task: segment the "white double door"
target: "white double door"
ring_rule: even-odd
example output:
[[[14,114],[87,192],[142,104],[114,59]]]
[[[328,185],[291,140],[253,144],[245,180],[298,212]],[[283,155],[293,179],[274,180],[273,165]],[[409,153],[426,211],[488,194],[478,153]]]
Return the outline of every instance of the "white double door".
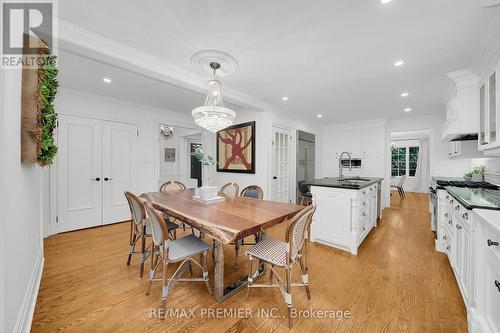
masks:
[[[271,164],[272,162],[271,199],[274,201],[289,203],[291,202],[290,193],[290,182],[291,178],[290,173],[290,143],[291,137],[290,130],[282,127],[274,126],[272,128],[272,157]]]
[[[138,170],[138,158],[137,154],[138,136],[138,125],[65,115],[61,115],[59,119],[58,136],[58,150],[57,178],[58,187],[57,218],[58,232],[74,230],[122,221],[130,219],[130,213],[127,202],[124,196],[124,191],[133,191],[137,190]]]

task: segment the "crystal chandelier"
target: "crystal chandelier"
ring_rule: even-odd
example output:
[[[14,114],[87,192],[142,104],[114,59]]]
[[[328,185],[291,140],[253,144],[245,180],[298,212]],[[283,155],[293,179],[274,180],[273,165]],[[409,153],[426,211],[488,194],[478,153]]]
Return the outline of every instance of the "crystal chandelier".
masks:
[[[210,66],[213,70],[213,77],[208,82],[208,91],[205,103],[205,105],[193,109],[192,114],[197,125],[214,133],[219,131],[231,125],[236,115],[235,112],[230,109],[223,106],[221,83],[216,77],[216,70],[220,68],[220,64],[216,62],[211,62]]]

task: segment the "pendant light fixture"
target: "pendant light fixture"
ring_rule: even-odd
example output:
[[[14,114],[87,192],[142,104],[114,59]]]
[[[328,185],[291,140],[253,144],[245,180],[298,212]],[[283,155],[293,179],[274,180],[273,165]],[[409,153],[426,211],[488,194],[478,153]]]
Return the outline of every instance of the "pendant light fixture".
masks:
[[[216,71],[222,66],[217,62],[210,62],[209,66],[213,71],[213,76],[208,82],[208,90],[205,105],[196,108],[191,111],[194,118],[195,123],[199,126],[206,129],[211,132],[215,133],[233,124],[234,119],[236,115],[234,111],[228,108],[224,107],[223,103],[222,94],[221,83],[216,76]]]

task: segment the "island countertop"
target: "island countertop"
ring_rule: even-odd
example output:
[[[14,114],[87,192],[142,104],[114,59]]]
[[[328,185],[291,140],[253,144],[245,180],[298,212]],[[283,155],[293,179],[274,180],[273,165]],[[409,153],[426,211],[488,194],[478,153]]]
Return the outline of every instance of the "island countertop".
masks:
[[[316,179],[304,182],[306,185],[311,186],[329,187],[336,188],[341,188],[358,190],[369,186],[384,180],[384,178],[362,177],[345,177],[341,180],[337,177],[326,177],[328,178]],[[365,179],[367,181],[361,181]]]

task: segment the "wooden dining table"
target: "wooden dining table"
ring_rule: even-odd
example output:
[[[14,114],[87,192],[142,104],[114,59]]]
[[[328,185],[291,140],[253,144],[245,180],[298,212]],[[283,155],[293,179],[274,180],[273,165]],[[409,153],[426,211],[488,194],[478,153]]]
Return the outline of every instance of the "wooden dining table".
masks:
[[[224,283],[224,244],[230,244],[251,235],[257,235],[256,241],[261,240],[265,234],[265,230],[292,217],[304,208],[304,206],[243,197],[233,197],[218,193],[226,199],[217,203],[204,203],[193,200],[193,190],[187,189],[182,191],[168,192],[152,192],[144,193],[140,196],[151,203],[154,208],[189,225],[215,240],[215,259],[214,296],[219,303],[223,301],[247,285],[247,274],[225,286]],[[260,276],[264,274],[263,268],[260,272]]]

